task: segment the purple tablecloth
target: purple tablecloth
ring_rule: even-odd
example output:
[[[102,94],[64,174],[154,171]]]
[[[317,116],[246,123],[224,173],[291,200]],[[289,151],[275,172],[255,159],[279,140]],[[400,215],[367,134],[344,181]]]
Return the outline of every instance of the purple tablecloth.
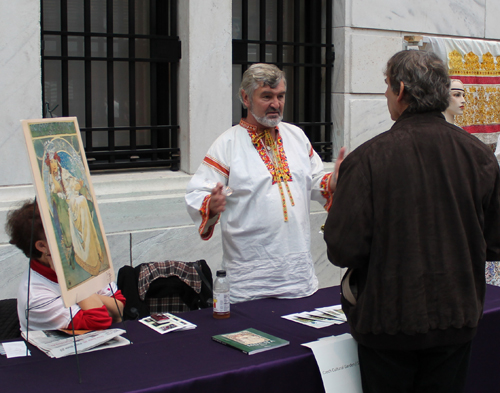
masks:
[[[498,392],[500,388],[500,374],[499,370],[500,358],[500,287],[492,286],[488,285],[486,294],[483,318],[480,322],[477,334],[472,343],[472,349],[471,362],[468,375],[466,390],[467,393],[489,393]]]
[[[339,287],[324,288],[308,298],[291,300],[267,299],[232,305],[230,318],[226,320],[213,320],[210,309],[184,313],[182,317],[199,326],[194,330],[161,335],[136,321],[127,322],[128,337],[133,341],[133,345],[78,355],[83,383],[79,383],[75,356],[53,360],[32,346],[32,357],[8,359],[0,356],[0,379],[2,392],[177,392],[324,392],[318,368],[311,350],[300,345],[326,336],[348,332],[348,324],[316,329],[280,318],[284,315],[339,303]],[[484,318],[474,343],[468,392],[495,392],[500,383],[500,376],[496,369],[500,359],[500,343],[495,334],[500,317],[500,288],[488,287]],[[236,331],[252,327],[291,341],[289,346],[250,356],[210,340],[212,335]]]

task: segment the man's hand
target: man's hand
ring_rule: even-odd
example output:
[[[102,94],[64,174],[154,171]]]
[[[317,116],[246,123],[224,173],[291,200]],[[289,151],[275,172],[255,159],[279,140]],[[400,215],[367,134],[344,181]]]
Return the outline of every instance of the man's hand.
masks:
[[[225,211],[226,200],[226,196],[223,191],[224,187],[219,181],[214,189],[213,187],[211,192],[211,196],[209,206],[210,211],[209,216],[211,218],[220,213]]]
[[[334,192],[336,188],[339,170],[339,168],[345,157],[345,153],[346,149],[345,147],[342,147],[339,152],[338,156],[335,163],[334,170],[331,177],[330,178],[330,182],[329,186],[332,193]]]

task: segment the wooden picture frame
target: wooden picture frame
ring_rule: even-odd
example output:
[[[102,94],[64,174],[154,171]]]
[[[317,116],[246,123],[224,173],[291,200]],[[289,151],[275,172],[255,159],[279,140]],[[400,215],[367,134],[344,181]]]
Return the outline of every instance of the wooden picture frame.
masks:
[[[91,180],[80,132],[76,117],[21,120],[28,151],[39,209],[65,306],[69,307],[88,297],[113,281],[115,277],[109,249]]]

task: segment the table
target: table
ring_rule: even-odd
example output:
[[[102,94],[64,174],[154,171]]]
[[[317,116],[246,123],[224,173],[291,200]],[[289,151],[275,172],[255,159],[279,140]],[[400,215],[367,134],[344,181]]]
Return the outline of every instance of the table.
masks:
[[[320,329],[316,329],[283,319],[284,315],[339,303],[340,293],[339,287],[329,287],[321,290],[308,298],[288,300],[266,299],[232,305],[230,318],[225,320],[213,320],[210,308],[181,314],[183,318],[198,325],[196,329],[183,332],[173,332],[161,335],[136,321],[128,321],[126,325],[129,338],[133,341],[133,345],[78,355],[83,382],[79,383],[75,356],[53,360],[32,346],[32,357],[8,359],[0,356],[0,379],[3,392],[122,392],[324,392],[318,368],[311,350],[300,345],[326,336],[348,332],[348,325],[344,324]],[[467,393],[495,392],[500,384],[500,373],[496,371],[500,358],[500,342],[494,334],[500,325],[500,288],[488,286],[484,317],[473,345],[472,360]],[[288,346],[250,356],[210,340],[212,335],[237,331],[249,326],[291,341]]]

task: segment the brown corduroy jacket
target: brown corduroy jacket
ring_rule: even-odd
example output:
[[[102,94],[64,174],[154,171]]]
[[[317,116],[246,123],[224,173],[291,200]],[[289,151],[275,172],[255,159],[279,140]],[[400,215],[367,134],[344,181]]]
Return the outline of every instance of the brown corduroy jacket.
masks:
[[[328,257],[333,264],[354,270],[350,281],[357,289],[356,305],[349,304],[344,297],[343,302],[353,336],[362,344],[387,349],[414,349],[457,344],[471,340],[482,314],[485,290],[485,261],[500,261],[500,172],[498,163],[490,149],[475,137],[446,121],[441,113],[433,112],[412,114],[404,112],[390,130],[368,141],[349,154],[340,167],[339,180],[325,228],[324,236],[328,249]]]

